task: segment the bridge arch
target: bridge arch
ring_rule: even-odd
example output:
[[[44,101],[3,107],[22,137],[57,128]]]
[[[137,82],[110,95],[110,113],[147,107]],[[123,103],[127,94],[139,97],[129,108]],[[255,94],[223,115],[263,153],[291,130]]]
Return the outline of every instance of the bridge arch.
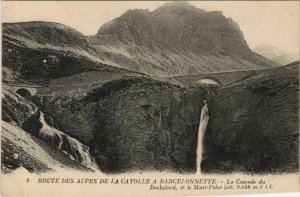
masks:
[[[222,82],[218,79],[214,77],[208,77],[210,76],[201,78],[197,81],[196,80],[196,84],[211,85],[221,86],[221,87],[223,86]]]
[[[25,98],[30,98],[32,95],[30,91],[28,89],[24,88],[21,88],[17,90],[16,93]]]

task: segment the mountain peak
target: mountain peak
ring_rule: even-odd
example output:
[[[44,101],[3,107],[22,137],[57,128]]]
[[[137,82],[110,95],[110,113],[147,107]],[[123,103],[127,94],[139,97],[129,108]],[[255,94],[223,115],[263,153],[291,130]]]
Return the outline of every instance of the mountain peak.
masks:
[[[161,6],[162,7],[179,7],[192,8],[196,8],[188,2],[186,1],[174,1],[172,2],[166,3]]]
[[[157,58],[157,61],[151,61],[154,51],[157,49],[164,51],[164,57],[169,57],[168,51],[174,53],[181,54],[185,52],[189,54],[193,53],[197,57],[209,55],[212,56],[216,55],[233,56],[261,66],[269,67],[271,63],[263,58],[258,56],[252,52],[246,42],[238,24],[231,19],[224,16],[221,11],[206,12],[205,10],[195,7],[189,3],[180,1],[181,2],[174,2],[166,3],[155,10],[151,12],[143,10],[130,10],[112,21],[103,25],[99,30],[96,36],[91,40],[91,44],[97,44],[102,51],[103,46],[131,49],[126,54],[122,54],[123,57],[114,58],[119,60],[124,64],[121,60],[129,54],[133,57],[140,58],[141,62],[147,62],[146,66],[140,66],[140,61],[138,64],[141,72],[146,69],[149,73],[153,71],[148,68],[154,64],[156,68],[161,67],[161,57]],[[177,63],[172,59],[163,66],[163,72],[170,73],[177,73],[176,69],[186,63],[181,63],[179,59]],[[197,63],[187,63],[190,65],[188,69],[181,69],[186,73],[191,73],[198,69],[198,66],[202,60],[197,61]],[[140,57],[138,52],[150,50],[152,54],[146,57],[144,52]],[[128,61],[128,65],[133,65],[133,62]],[[212,70],[212,68],[207,69]]]
[[[231,19],[226,18],[220,11],[208,12],[197,8],[185,1],[180,1],[178,2],[174,2],[166,3],[152,12],[141,10],[129,10],[121,16],[108,23],[103,25],[99,30],[97,36],[101,39],[97,39],[104,44],[107,40],[110,44],[113,41],[117,46],[117,43],[130,44],[142,46],[158,46],[167,49],[187,48],[198,53],[214,53],[229,52],[239,57],[242,56],[244,57],[249,55],[250,50],[239,28],[238,24],[234,23]]]

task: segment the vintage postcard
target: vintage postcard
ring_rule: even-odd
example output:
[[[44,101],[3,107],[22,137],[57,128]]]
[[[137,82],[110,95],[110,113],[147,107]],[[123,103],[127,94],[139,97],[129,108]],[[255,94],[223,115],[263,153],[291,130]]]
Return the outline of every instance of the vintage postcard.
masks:
[[[299,1],[54,1],[2,1],[2,11],[1,160],[1,197],[90,196],[205,196],[244,194],[264,194],[300,191],[299,180]]]

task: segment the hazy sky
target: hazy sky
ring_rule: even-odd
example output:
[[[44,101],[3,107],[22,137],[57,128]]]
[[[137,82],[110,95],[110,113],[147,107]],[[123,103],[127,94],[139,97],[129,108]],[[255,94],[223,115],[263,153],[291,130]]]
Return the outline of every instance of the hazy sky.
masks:
[[[217,10],[222,11],[225,16],[231,18],[239,24],[241,29],[250,48],[252,48],[260,44],[265,43],[281,48],[287,52],[298,53],[299,49],[299,1],[267,1],[263,2],[253,1],[244,1],[240,2],[226,1],[194,1],[189,2],[196,7],[211,11]],[[151,11],[155,9],[166,2],[160,1],[156,1],[152,2],[148,1],[144,2],[135,1],[127,2],[124,1],[120,2],[94,2],[96,1],[88,2],[79,1],[71,2],[56,2],[52,1],[46,2],[32,2],[28,1],[22,2],[10,1],[4,1],[2,4],[2,22],[38,21],[47,21],[58,22],[69,26],[81,32],[86,35],[91,35],[96,33],[101,25],[119,16],[129,9],[148,9]]]

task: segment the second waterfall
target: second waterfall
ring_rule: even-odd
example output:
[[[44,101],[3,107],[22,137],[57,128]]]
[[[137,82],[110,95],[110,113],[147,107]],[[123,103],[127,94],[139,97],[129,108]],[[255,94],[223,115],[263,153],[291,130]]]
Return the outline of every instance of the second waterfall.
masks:
[[[197,144],[197,164],[196,162],[197,169],[196,174],[201,174],[201,166],[203,150],[204,134],[206,130],[209,118],[208,111],[208,107],[206,101],[204,101],[204,105],[201,110],[201,114],[200,117],[198,133]]]

